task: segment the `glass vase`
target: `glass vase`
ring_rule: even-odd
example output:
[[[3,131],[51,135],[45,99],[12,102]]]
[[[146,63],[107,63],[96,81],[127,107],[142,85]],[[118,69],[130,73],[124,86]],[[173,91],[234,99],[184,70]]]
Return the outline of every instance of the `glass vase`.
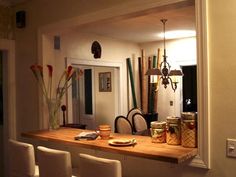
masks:
[[[56,99],[50,99],[52,100],[48,100],[48,106],[49,122],[49,130],[55,130],[59,128],[60,126],[59,111],[60,111],[59,107],[60,109],[60,104],[61,104],[60,100]]]

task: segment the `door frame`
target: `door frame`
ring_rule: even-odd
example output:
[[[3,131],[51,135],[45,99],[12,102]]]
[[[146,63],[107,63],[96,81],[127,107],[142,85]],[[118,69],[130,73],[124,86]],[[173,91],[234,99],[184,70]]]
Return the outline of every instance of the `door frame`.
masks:
[[[5,132],[8,138],[16,139],[17,134],[16,127],[16,89],[15,70],[15,41],[11,40],[4,39],[0,39],[0,50],[3,51],[3,61],[4,59],[6,60],[5,64],[7,67],[5,71],[6,71],[7,77],[6,87],[7,91],[7,96],[5,97],[6,99],[7,105],[6,110],[7,108],[7,113],[8,119],[5,118],[4,123],[5,121]]]
[[[6,67],[7,68],[4,68],[7,78],[4,84],[4,90],[8,90],[4,98],[3,99],[6,104],[4,107],[5,112],[4,115],[3,122],[4,120],[3,129],[3,135],[4,149],[7,149],[8,140],[9,138],[14,139],[18,138],[17,137],[16,120],[16,89],[15,68],[15,42],[14,40],[0,39],[0,50],[3,51],[3,62]],[[4,175],[7,176],[8,168],[7,163],[8,165],[8,159],[7,157],[8,153],[4,153],[4,164],[6,165],[4,169]]]
[[[94,88],[94,67],[92,66],[88,66],[76,65],[75,68],[78,68],[83,70],[83,71],[87,69],[91,69],[92,79],[92,101],[92,109],[93,111],[92,115],[86,115],[84,109],[85,104],[81,104],[80,101],[82,101],[82,103],[85,103],[85,98],[84,93],[83,95],[85,89],[84,80],[84,74],[80,79],[82,80],[80,80],[82,84],[81,85],[80,83],[78,88],[80,92],[82,89],[82,93],[76,94],[78,95],[78,99],[80,100],[78,104],[79,108],[79,113],[76,114],[79,115],[79,123],[88,125],[89,126],[85,126],[89,129],[95,129],[95,125],[96,119],[95,114],[96,116],[95,104],[96,100]],[[74,112],[74,110],[71,111]],[[72,116],[74,116],[73,114]],[[85,115],[87,116],[84,116]]]
[[[115,94],[115,115],[121,115],[125,114],[125,110],[127,109],[127,100],[123,98],[125,98],[125,91],[127,92],[126,88],[125,90],[124,82],[121,81],[124,80],[125,76],[125,72],[124,70],[125,66],[125,62],[117,61],[116,62],[109,60],[98,60],[100,61],[94,60],[86,60],[82,59],[72,58],[66,57],[68,65],[75,66],[73,67],[84,66],[92,66],[107,67],[111,67],[118,68],[118,74],[117,72],[118,77],[114,77],[116,83],[118,83],[117,93],[116,91]]]

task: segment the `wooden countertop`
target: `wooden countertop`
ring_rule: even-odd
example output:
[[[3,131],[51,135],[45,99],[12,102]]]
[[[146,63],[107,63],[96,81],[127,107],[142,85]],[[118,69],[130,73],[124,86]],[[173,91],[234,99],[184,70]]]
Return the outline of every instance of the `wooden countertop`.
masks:
[[[83,141],[74,140],[74,137],[84,130],[71,128],[59,128],[61,129],[51,131],[45,130],[41,130],[32,132],[22,133],[22,136],[25,137],[42,140],[47,141],[56,142],[87,148],[94,149],[116,153],[133,156],[140,157],[168,162],[175,163],[181,163],[197,155],[197,148],[185,148],[181,146],[168,145],[165,143],[151,143],[151,137],[134,135],[126,135],[114,133],[111,134],[111,138],[115,139],[118,138],[135,138],[137,142],[134,146],[130,146],[120,147],[111,146],[108,144],[108,140],[101,140],[99,136],[96,140],[81,140]]]

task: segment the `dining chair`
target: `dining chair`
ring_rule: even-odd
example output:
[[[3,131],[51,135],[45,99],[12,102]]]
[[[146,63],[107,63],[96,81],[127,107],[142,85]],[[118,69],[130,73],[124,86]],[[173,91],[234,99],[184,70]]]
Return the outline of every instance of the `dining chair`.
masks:
[[[114,160],[103,158],[101,158],[86,154],[79,154],[79,176],[82,177],[122,177],[122,171],[121,162],[118,160]]]
[[[71,155],[70,154],[69,152],[65,151],[48,148],[42,146],[38,146],[37,149],[37,153],[39,169],[40,177],[73,177],[76,175],[72,175]]]
[[[115,133],[130,134],[134,133],[133,132],[133,128],[129,120],[125,117],[120,115],[121,116],[117,116],[115,120]]]
[[[39,176],[39,172],[38,167],[35,163],[35,156],[34,149],[33,145],[26,143],[20,142],[15,140],[9,139],[8,144],[9,142],[9,173],[10,177],[37,177]]]
[[[142,114],[142,113],[141,109],[137,108],[131,108],[133,109],[129,110],[129,113],[128,111],[126,118],[127,116],[127,118],[130,122],[133,127],[132,118],[135,113],[139,113]]]
[[[134,128],[134,132],[140,132],[148,129],[147,123],[143,115],[139,113],[135,113],[132,118],[133,128]]]

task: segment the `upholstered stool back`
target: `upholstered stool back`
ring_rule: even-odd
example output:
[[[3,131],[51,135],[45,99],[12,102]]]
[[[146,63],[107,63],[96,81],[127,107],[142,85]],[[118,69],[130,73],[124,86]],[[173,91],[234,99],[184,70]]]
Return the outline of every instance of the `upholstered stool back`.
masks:
[[[100,158],[93,156],[85,154],[79,154],[79,176],[82,177],[121,177],[122,175],[121,165],[120,161],[116,160],[107,159],[103,158]]]
[[[54,149],[46,148],[47,147],[38,146],[37,149],[37,153],[39,169],[40,177],[71,177],[72,175],[71,156],[69,152],[65,151],[58,150]]]
[[[35,164],[35,158],[34,149],[33,145],[26,143],[21,142],[9,139],[9,173],[10,177],[34,177],[39,176],[38,173],[38,169],[36,165]]]

